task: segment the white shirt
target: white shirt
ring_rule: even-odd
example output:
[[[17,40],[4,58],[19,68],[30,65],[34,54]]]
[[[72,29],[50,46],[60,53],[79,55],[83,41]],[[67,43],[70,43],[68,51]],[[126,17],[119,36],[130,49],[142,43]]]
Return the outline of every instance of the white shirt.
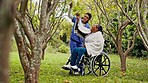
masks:
[[[99,32],[92,33],[85,38],[85,44],[87,51],[88,55],[94,56],[98,55],[103,51],[104,43],[104,39],[102,33],[103,32],[97,31]]]

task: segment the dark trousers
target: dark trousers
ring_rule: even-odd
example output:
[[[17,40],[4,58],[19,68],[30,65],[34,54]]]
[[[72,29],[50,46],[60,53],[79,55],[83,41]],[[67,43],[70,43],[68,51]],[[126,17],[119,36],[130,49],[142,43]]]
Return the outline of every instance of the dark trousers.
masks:
[[[74,48],[81,47],[83,46],[83,44],[74,40],[71,39],[70,42],[70,50],[72,55]]]
[[[81,59],[82,55],[83,55],[87,53],[86,48],[80,47],[76,47],[78,48],[74,48],[72,53],[71,56],[70,65],[73,66],[75,65],[79,66],[79,63]]]

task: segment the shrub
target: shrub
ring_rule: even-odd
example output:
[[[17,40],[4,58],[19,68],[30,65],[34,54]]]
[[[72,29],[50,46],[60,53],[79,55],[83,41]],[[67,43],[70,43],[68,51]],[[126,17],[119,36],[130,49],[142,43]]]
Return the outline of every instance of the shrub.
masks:
[[[148,57],[148,50],[147,52],[144,46],[140,37],[137,37],[135,41],[135,44],[134,49],[130,52],[130,56],[139,57]]]
[[[58,52],[64,53],[68,53],[69,52],[69,48],[65,45],[63,43],[60,47],[59,45]]]

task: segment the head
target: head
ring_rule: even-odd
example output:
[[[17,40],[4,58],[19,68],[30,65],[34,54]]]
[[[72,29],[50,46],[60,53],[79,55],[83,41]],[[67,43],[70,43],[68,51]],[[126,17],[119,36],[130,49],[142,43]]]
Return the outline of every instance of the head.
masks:
[[[94,33],[98,31],[101,31],[103,34],[103,29],[101,25],[97,24],[94,24],[91,29],[91,32]]]
[[[88,23],[89,19],[90,20],[92,16],[90,13],[86,13],[83,18],[82,21],[84,23]]]

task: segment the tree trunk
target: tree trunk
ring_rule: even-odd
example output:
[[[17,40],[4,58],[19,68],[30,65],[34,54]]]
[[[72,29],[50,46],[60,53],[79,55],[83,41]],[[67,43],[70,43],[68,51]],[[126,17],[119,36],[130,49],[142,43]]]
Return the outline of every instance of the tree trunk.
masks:
[[[39,72],[40,64],[41,61],[36,59],[31,59],[33,60],[29,62],[33,64],[30,64],[30,68],[25,70],[24,69],[25,75],[25,83],[38,83]],[[35,56],[39,56],[37,55],[35,55]],[[33,55],[33,56],[34,56],[34,55]]]
[[[32,49],[30,53],[31,53],[33,54],[29,55],[25,52],[27,51],[23,51],[26,49],[19,49],[26,46],[21,45],[21,43],[18,43],[20,44],[16,44],[19,45],[18,48],[19,52],[20,60],[21,61],[25,76],[25,83],[38,83],[39,69],[40,69],[41,59],[42,50],[41,49],[40,44],[38,44],[38,46],[33,49]],[[26,56],[33,56],[29,58],[29,57]]]
[[[36,46],[35,44],[36,48],[35,46],[32,51],[32,55],[30,56],[32,56],[30,60],[29,61],[29,66],[28,70],[27,68],[24,70],[25,74],[25,83],[38,83],[39,71],[41,62],[41,58],[43,51],[42,53],[42,49],[40,45],[41,44],[36,43]]]
[[[25,74],[25,83],[38,83],[39,70],[40,69],[34,69],[36,68],[31,69],[31,67]]]
[[[1,28],[2,28],[1,26],[0,29],[0,83],[8,83],[9,81],[9,71],[8,73],[9,69],[9,59],[8,61],[9,57],[8,54],[9,56],[9,52],[10,44],[9,46],[10,42],[10,32],[11,32],[10,28],[6,27],[2,27],[5,29],[6,30],[2,30]]]
[[[124,74],[126,71],[126,57],[123,53],[121,56],[120,54],[121,66],[121,70]]]
[[[38,79],[40,66],[41,62],[41,57],[43,53],[39,37],[35,36],[34,39],[35,41],[32,46],[34,46],[30,48],[32,49],[28,49],[28,48],[23,38],[23,34],[21,33],[21,29],[19,27],[15,26],[16,27],[15,36],[16,41],[19,53],[20,61],[22,65],[24,71],[25,77],[25,83],[38,83]],[[17,26],[17,23],[16,24]]]
[[[32,54],[33,55],[27,55],[29,56],[33,56],[30,58],[29,59],[26,55],[28,54],[24,52],[26,51],[19,49],[21,48],[18,48],[19,52],[20,60],[21,61],[25,76],[25,83],[38,83],[38,79],[40,66],[41,62],[41,55],[42,51],[41,53],[41,48],[35,47],[36,49],[31,50]]]
[[[10,42],[10,38],[12,29],[11,28],[13,27],[11,27],[13,23],[12,18],[13,20],[13,13],[14,13],[13,9],[13,5],[11,1],[9,0],[0,0],[0,83],[8,83],[9,81],[9,56]]]
[[[122,32],[118,32],[120,33],[118,37],[118,41],[117,45],[118,43],[117,47],[118,55],[119,53],[121,64],[121,68],[122,74],[123,76],[126,71],[126,57],[123,52],[122,45],[122,33],[124,33],[120,30]]]
[[[123,77],[124,75],[124,74],[126,71],[126,56],[121,49],[122,48],[118,48],[118,53],[120,57],[121,65],[121,70]]]

